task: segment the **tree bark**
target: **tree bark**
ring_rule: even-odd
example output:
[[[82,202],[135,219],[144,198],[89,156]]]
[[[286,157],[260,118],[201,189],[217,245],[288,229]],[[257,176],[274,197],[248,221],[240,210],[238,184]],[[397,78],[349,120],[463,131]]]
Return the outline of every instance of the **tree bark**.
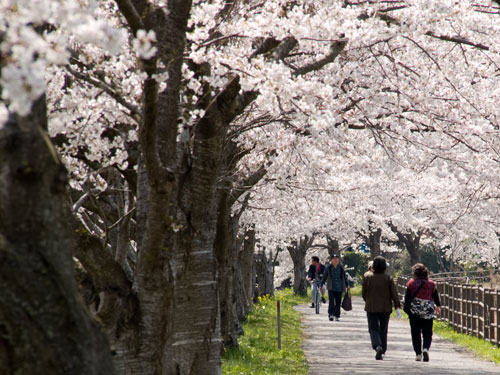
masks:
[[[258,297],[268,295],[274,295],[274,284],[272,274],[272,256],[267,257],[265,250],[261,250],[256,254],[255,259],[255,269],[257,289],[254,297]]]
[[[238,257],[238,262],[240,266],[240,271],[242,283],[241,293],[242,295],[243,307],[245,316],[249,312],[254,296],[254,292],[256,281],[256,274],[254,256],[256,241],[255,229],[247,229],[244,233],[243,245]]]
[[[231,215],[231,208],[228,203],[230,187],[230,183],[226,182],[225,186],[219,187],[218,212],[217,229],[216,240],[214,245],[218,263],[218,288],[220,301],[221,323],[221,332],[223,339],[224,347],[238,347],[238,336],[242,330],[236,315],[235,296],[235,287],[237,268],[237,255],[235,254],[236,238],[235,229],[237,232],[238,219]]]
[[[221,306],[221,325],[224,347],[238,347],[238,336],[242,333],[241,322],[245,316],[245,310],[239,302],[241,284],[238,258],[239,248],[237,244],[237,236],[239,224],[239,219],[245,208],[249,198],[248,194],[238,211],[233,214],[232,209],[238,198],[255,185],[265,175],[265,169],[260,169],[245,178],[234,181],[236,166],[242,155],[244,155],[234,141],[228,139],[225,143],[223,161],[220,181],[217,187],[217,230],[214,248],[217,255],[218,267],[218,287]],[[232,120],[234,116],[227,116],[226,119]]]
[[[411,264],[413,265],[421,262],[420,247],[420,235],[414,236],[407,235],[407,238],[405,242],[405,246],[407,250],[410,255]]]
[[[286,246],[289,252],[293,262],[294,268],[294,282],[293,286],[295,294],[306,296],[307,294],[307,286],[306,275],[305,258],[307,251],[312,245],[315,238],[315,234],[310,237],[306,235],[298,241],[292,241],[291,246]]]
[[[326,240],[327,238],[327,245],[329,256],[336,254],[340,256],[340,249],[339,242],[338,240],[327,235]]]
[[[371,232],[368,239],[368,243],[370,247],[370,256],[372,260],[376,257],[381,255],[380,243],[381,239],[382,230],[379,228],[376,230]]]
[[[413,265],[417,263],[421,262],[420,250],[420,246],[421,232],[414,233],[414,232],[407,233],[403,233],[399,231],[397,227],[393,224],[389,223],[391,229],[397,236],[400,244],[404,245],[410,256],[411,264]]]
[[[3,180],[0,189],[0,373],[25,375],[34,374],[114,374],[108,342],[88,313],[79,296],[73,271],[72,250],[75,245],[74,234],[68,224],[71,212],[66,200],[67,178],[66,171],[46,133],[46,119],[45,98],[43,97],[34,104],[31,115],[21,117],[11,114],[8,122],[0,131],[0,174]]]

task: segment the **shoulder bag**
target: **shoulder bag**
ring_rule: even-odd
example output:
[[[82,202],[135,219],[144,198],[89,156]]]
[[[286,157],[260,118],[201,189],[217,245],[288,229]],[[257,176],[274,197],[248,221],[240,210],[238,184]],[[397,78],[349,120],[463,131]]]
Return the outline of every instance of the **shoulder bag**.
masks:
[[[426,282],[425,280],[417,289],[414,295],[413,294],[412,296],[410,291],[411,298],[407,299],[405,299],[403,309],[403,311],[409,315],[412,314],[411,309],[411,305],[412,301],[416,296],[420,290]]]

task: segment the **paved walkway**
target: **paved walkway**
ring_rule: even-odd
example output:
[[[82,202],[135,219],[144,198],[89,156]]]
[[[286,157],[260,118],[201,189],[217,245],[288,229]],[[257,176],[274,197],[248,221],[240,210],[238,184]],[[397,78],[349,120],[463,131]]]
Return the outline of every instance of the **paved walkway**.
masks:
[[[452,375],[500,374],[500,366],[493,363],[475,358],[471,353],[446,340],[434,335],[430,353],[430,362],[416,362],[412,346],[409,325],[408,321],[392,319],[389,324],[388,345],[387,353],[383,361],[374,360],[375,352],[371,347],[363,301],[360,297],[353,297],[353,311],[347,312],[343,311],[339,322],[329,322],[327,314],[327,305],[323,303],[320,314],[316,315],[314,310],[307,305],[301,305],[294,307],[303,314],[302,319],[305,335],[303,346],[310,368],[309,375],[338,374],[397,374],[412,375],[416,374],[437,375]]]

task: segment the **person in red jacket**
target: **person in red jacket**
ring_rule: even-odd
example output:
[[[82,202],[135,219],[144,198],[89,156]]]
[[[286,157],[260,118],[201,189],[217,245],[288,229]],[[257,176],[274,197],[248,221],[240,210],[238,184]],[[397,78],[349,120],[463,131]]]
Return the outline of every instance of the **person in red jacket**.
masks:
[[[320,281],[325,271],[325,266],[320,263],[319,257],[313,255],[312,259],[312,263],[309,268],[307,278],[308,281]],[[312,300],[311,308],[315,308],[316,293],[318,293],[318,287],[317,283],[312,283],[312,290],[311,294]],[[326,289],[324,285],[321,285],[321,302],[326,304],[325,295],[325,291]]]
[[[440,301],[435,282],[428,278],[428,271],[424,264],[418,263],[412,267],[412,277],[408,282],[405,297],[405,301],[411,300],[411,307],[409,315],[413,348],[416,354],[416,361],[429,361],[429,350],[432,342],[433,324],[433,320],[436,314],[440,315]],[[423,337],[423,345],[422,342],[422,335]]]

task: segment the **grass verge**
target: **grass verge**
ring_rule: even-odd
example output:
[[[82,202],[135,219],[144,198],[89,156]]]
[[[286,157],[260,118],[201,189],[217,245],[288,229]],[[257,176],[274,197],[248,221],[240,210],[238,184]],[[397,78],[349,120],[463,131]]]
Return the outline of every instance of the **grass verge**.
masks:
[[[362,286],[360,285],[356,285],[358,286],[351,287],[350,291],[352,296],[361,296]]]
[[[478,357],[495,362],[495,363],[500,364],[500,348],[493,344],[482,339],[465,334],[458,333],[447,322],[435,321],[433,331],[438,335],[446,339],[450,340],[467,349],[475,353]]]
[[[443,338],[454,342],[460,346],[470,351],[479,357],[497,363],[495,364],[500,364],[500,348],[491,343],[479,338],[465,334],[456,332],[451,325],[446,322],[435,320],[433,326],[433,332]],[[408,317],[406,313],[402,311],[402,318],[408,320]],[[395,318],[395,314],[394,310],[391,316]]]
[[[281,374],[289,374],[306,375],[308,371],[307,362],[301,347],[302,339],[302,330],[300,322],[300,314],[292,308],[295,305],[309,302],[310,298],[294,296],[291,289],[277,291],[275,296],[261,298],[259,303],[254,305],[243,325],[244,333],[240,338],[240,349],[229,348],[223,353],[222,360],[223,375],[250,374],[254,375]],[[281,305],[282,349],[277,350],[277,315],[276,302],[280,298]]]

